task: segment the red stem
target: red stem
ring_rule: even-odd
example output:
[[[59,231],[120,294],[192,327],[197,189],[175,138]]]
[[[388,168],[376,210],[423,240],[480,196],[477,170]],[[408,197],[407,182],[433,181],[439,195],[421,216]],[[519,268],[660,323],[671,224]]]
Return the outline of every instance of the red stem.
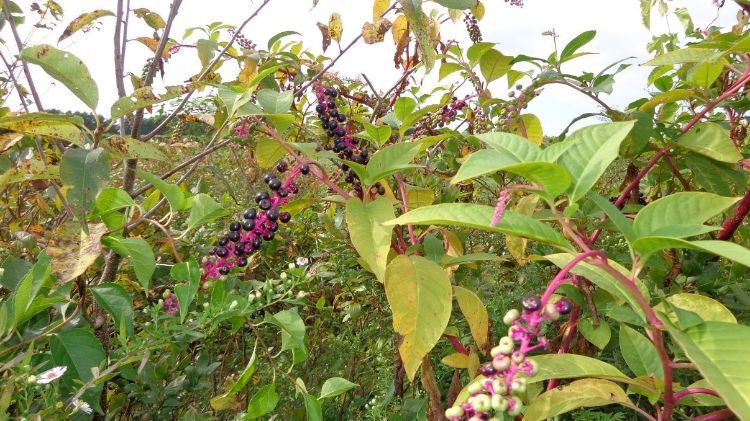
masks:
[[[570,347],[573,338],[577,330],[578,319],[580,315],[580,306],[575,305],[570,315],[568,327],[560,347],[557,354],[563,354],[567,353]],[[550,390],[555,388],[559,383],[559,379],[551,379],[548,383],[546,390]]]
[[[456,351],[462,354],[468,355],[469,351],[464,347],[458,339],[457,337],[451,335],[445,334],[441,335],[448,340],[452,345]]]
[[[725,220],[722,226],[722,229],[716,237],[717,240],[727,240],[731,238],[746,216],[750,211],[750,190],[748,190],[735,209],[733,215]]]
[[[720,397],[717,391],[705,388],[687,388],[675,393],[674,396],[675,401],[678,401],[686,396],[693,394],[702,394],[715,396]]]
[[[726,419],[734,417],[736,415],[729,409],[724,409],[707,414],[689,419],[688,421],[717,421]]]

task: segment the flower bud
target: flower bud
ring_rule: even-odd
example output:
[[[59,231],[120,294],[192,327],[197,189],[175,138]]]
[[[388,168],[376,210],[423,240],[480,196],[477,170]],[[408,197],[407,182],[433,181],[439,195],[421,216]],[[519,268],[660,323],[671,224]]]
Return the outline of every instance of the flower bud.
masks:
[[[34,375],[30,375],[27,379],[27,383],[32,384],[36,383],[37,379],[38,378]]]
[[[507,325],[510,325],[516,320],[520,317],[520,312],[516,309],[512,309],[507,312],[503,318],[503,323]]]
[[[280,275],[280,279],[283,280],[287,279],[288,276],[286,272],[282,272]]]
[[[204,302],[202,305],[204,309],[208,309],[210,305],[208,302]]]
[[[171,293],[170,289],[165,289],[162,295],[162,298],[166,299],[167,298],[171,295]]]

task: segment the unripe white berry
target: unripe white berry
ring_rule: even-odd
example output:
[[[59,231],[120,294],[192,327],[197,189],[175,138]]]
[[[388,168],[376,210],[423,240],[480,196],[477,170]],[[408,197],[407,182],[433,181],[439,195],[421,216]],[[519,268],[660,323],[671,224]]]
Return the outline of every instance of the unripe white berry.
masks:
[[[462,417],[464,414],[464,409],[459,406],[455,406],[446,410],[445,413],[446,417]]]
[[[477,382],[470,384],[467,389],[470,394],[478,393],[483,390],[483,386],[480,382]]]
[[[508,403],[507,399],[500,395],[496,394],[497,395],[493,395],[491,403],[492,403],[492,408],[497,411],[501,412],[505,412],[506,411],[508,407]]]
[[[511,397],[508,401],[512,400],[513,404],[512,405],[509,401],[509,408],[513,407],[512,408],[512,409],[507,412],[511,416],[515,416],[520,415],[523,409],[523,404],[521,400],[516,397]]]
[[[511,393],[515,394],[516,395],[521,395],[525,393],[527,388],[527,379],[525,378],[516,378],[512,381],[511,386]]]
[[[545,307],[545,313],[550,320],[555,321],[559,320],[561,316],[555,304],[550,302]]]
[[[521,364],[525,359],[525,354],[519,351],[517,351],[512,353],[511,358],[512,361],[517,364]]]
[[[491,400],[489,396],[482,394],[472,397],[470,400],[472,407],[475,411],[480,412],[488,412],[491,408]]]
[[[511,361],[509,357],[504,355],[498,355],[497,357],[493,358],[492,365],[495,370],[499,371],[503,371],[507,370],[510,366],[511,365]]]
[[[503,319],[503,323],[507,325],[510,325],[516,320],[520,317],[520,312],[516,309],[510,309],[505,315]]]

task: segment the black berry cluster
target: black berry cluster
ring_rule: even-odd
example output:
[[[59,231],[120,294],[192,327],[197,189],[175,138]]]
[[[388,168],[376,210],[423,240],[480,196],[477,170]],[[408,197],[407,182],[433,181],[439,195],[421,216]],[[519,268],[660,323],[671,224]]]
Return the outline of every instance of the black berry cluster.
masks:
[[[284,161],[280,161],[276,166],[276,170],[281,174],[290,172],[283,182],[274,172],[267,173],[263,178],[270,191],[261,191],[255,195],[256,207],[250,207],[244,213],[241,220],[237,220],[230,223],[228,232],[220,238],[217,245],[209,253],[210,257],[204,260],[204,275],[213,279],[227,274],[235,267],[245,267],[248,263],[248,256],[257,250],[261,248],[263,241],[270,241],[274,239],[280,223],[288,223],[291,219],[291,215],[287,212],[280,212],[279,207],[287,202],[290,195],[296,194],[299,190],[293,180],[300,174],[305,175],[309,173],[310,169],[308,165],[298,165],[289,172],[289,165]]]
[[[412,134],[412,138],[417,138],[421,136],[429,136],[437,134],[436,127],[440,128],[444,127],[456,119],[459,110],[460,110],[467,106],[467,101],[472,97],[469,94],[460,100],[456,97],[452,97],[451,102],[443,106],[440,111],[434,113],[430,113],[421,118]]]
[[[479,43],[483,40],[481,31],[478,25],[478,21],[476,17],[471,13],[466,13],[464,16],[464,24],[465,22],[467,32],[471,40],[475,44]]]
[[[362,145],[359,139],[351,135],[351,130],[348,124],[346,115],[337,108],[337,100],[339,93],[335,88],[325,87],[320,83],[316,83],[315,91],[318,102],[316,106],[316,111],[321,122],[321,126],[326,133],[328,139],[322,144],[326,149],[334,152],[342,159],[365,165],[369,162],[370,154],[367,148]],[[339,166],[346,182],[352,185],[355,195],[361,198],[364,194],[363,188],[358,175],[344,162],[340,162]],[[371,189],[370,194],[385,194],[385,188],[377,182]]]

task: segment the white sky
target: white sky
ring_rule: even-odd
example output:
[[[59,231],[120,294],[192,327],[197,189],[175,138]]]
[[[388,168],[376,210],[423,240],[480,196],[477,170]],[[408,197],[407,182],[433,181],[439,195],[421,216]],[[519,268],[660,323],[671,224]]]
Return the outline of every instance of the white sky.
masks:
[[[554,28],[559,36],[558,48],[581,32],[590,29],[597,30],[597,37],[583,50],[599,53],[577,59],[562,68],[569,74],[584,70],[596,72],[610,63],[629,56],[637,57],[632,63],[644,63],[648,58],[645,47],[652,35],[641,25],[639,0],[527,0],[523,8],[511,7],[502,0],[485,0],[486,14],[480,25],[485,41],[498,42],[497,48],[506,55],[524,54],[545,57],[552,51],[551,38],[542,36],[542,32]],[[242,33],[263,48],[271,36],[285,30],[300,31],[307,47],[317,53],[321,52],[321,37],[316,22],[326,22],[333,11],[341,14],[344,26],[342,45],[346,44],[360,32],[363,23],[372,19],[372,0],[320,0],[316,8],[311,9],[312,0],[272,0]],[[77,34],[63,41],[58,47],[73,53],[85,62],[100,87],[99,114],[108,115],[110,106],[116,99],[112,50],[113,17],[103,17],[100,30]],[[388,89],[398,78],[401,72],[393,66],[394,46],[389,32],[382,44],[367,45],[362,42],[347,52],[335,67],[343,76],[356,76],[364,72],[378,89]],[[184,0],[171,37],[180,40],[186,28],[218,21],[238,25],[257,8],[261,0]],[[577,115],[598,110],[593,101],[563,86],[546,87],[544,92],[526,111],[539,115],[546,134],[556,135]],[[649,69],[635,65],[617,76],[613,95],[602,98],[615,109],[623,107],[636,98],[646,95],[645,82]],[[59,0],[65,9],[65,21],[52,31],[34,29],[29,43],[55,43],[66,25],[78,15],[97,9],[114,9],[116,0],[82,1]],[[31,66],[45,107],[67,110],[85,109],[84,105],[61,85],[45,76],[39,67]],[[201,69],[195,50],[183,49],[167,63],[165,79],[156,84],[178,85]],[[672,7],[688,6],[696,27],[704,28],[718,16],[711,0],[673,0]],[[134,41],[128,44],[126,70],[138,74],[150,52],[144,45]],[[463,21],[442,25],[442,40],[457,39],[465,46],[470,46]],[[652,34],[682,29],[675,15],[661,17],[653,13]],[[166,19],[171,2],[166,0],[132,0],[131,8],[147,7],[159,13]],[[733,24],[737,6],[728,0],[714,24],[726,27]],[[131,19],[129,38],[151,35],[153,31],[138,19]],[[503,78],[491,83],[490,88],[495,97],[506,97],[508,82]],[[338,50],[334,44],[327,51],[327,56],[334,56]],[[428,78],[422,90],[430,92],[432,78]],[[24,35],[33,28],[25,24],[21,29]],[[7,26],[2,35],[7,41],[10,37]],[[593,124],[591,118],[582,124]],[[125,88],[132,89],[127,79]]]

